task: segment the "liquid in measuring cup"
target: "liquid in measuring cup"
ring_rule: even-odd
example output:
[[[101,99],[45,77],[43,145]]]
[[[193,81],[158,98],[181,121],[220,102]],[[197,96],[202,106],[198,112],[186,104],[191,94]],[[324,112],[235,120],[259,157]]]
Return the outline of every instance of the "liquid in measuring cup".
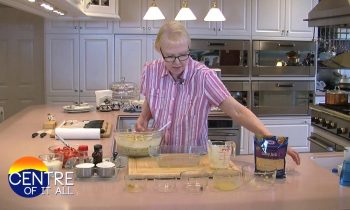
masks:
[[[211,168],[229,168],[230,160],[235,156],[236,144],[232,141],[213,141],[209,140],[208,143],[208,149],[209,163]]]

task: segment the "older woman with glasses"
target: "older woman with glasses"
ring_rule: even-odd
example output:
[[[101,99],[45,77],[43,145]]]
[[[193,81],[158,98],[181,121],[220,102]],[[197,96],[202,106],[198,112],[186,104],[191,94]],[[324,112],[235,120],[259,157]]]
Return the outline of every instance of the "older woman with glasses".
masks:
[[[217,106],[235,121],[249,130],[257,134],[268,135],[272,135],[269,131],[257,117],[248,109],[235,100],[230,94],[215,72],[207,67],[203,64],[194,60],[190,56],[189,47],[191,43],[189,35],[185,28],[181,23],[174,21],[166,22],[160,29],[155,44],[156,50],[161,53],[163,58],[145,64],[142,75],[141,82],[141,93],[146,97],[141,112],[136,124],[136,130],[143,131],[147,128],[149,120],[153,118],[154,122],[153,127],[159,128],[169,123],[166,129],[162,145],[183,146],[202,146],[206,149],[208,137],[208,114],[212,106]],[[297,152],[289,148],[288,153],[298,165],[301,161]]]

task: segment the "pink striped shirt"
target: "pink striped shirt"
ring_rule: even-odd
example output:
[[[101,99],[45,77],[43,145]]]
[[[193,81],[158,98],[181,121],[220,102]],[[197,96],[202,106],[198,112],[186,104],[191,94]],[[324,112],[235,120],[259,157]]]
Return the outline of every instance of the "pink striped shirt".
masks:
[[[230,94],[215,72],[207,67],[203,64],[194,60],[190,57],[182,77],[182,82],[175,81],[166,69],[163,59],[159,59],[145,65],[143,71],[141,82],[141,92],[145,97],[149,105],[154,122],[152,127],[159,128],[171,120],[171,123],[166,130],[162,145],[189,146],[206,146],[208,137],[208,115],[211,106],[219,106]]]

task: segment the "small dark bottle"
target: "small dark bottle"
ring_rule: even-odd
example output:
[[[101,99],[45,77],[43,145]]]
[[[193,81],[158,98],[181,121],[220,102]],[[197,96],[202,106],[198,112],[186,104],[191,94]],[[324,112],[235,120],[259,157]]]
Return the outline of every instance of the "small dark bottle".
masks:
[[[102,162],[103,155],[102,150],[102,146],[101,144],[98,144],[94,145],[94,152],[92,153],[93,161],[93,162],[95,165]]]

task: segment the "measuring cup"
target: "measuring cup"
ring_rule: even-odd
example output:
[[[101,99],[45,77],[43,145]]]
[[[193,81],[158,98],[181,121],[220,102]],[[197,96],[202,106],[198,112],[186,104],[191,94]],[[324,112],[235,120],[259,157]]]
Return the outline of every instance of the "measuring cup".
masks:
[[[208,148],[209,164],[211,168],[216,168],[214,169],[223,168],[229,168],[230,159],[235,157],[236,151],[236,145],[234,141],[216,141],[208,140]]]

